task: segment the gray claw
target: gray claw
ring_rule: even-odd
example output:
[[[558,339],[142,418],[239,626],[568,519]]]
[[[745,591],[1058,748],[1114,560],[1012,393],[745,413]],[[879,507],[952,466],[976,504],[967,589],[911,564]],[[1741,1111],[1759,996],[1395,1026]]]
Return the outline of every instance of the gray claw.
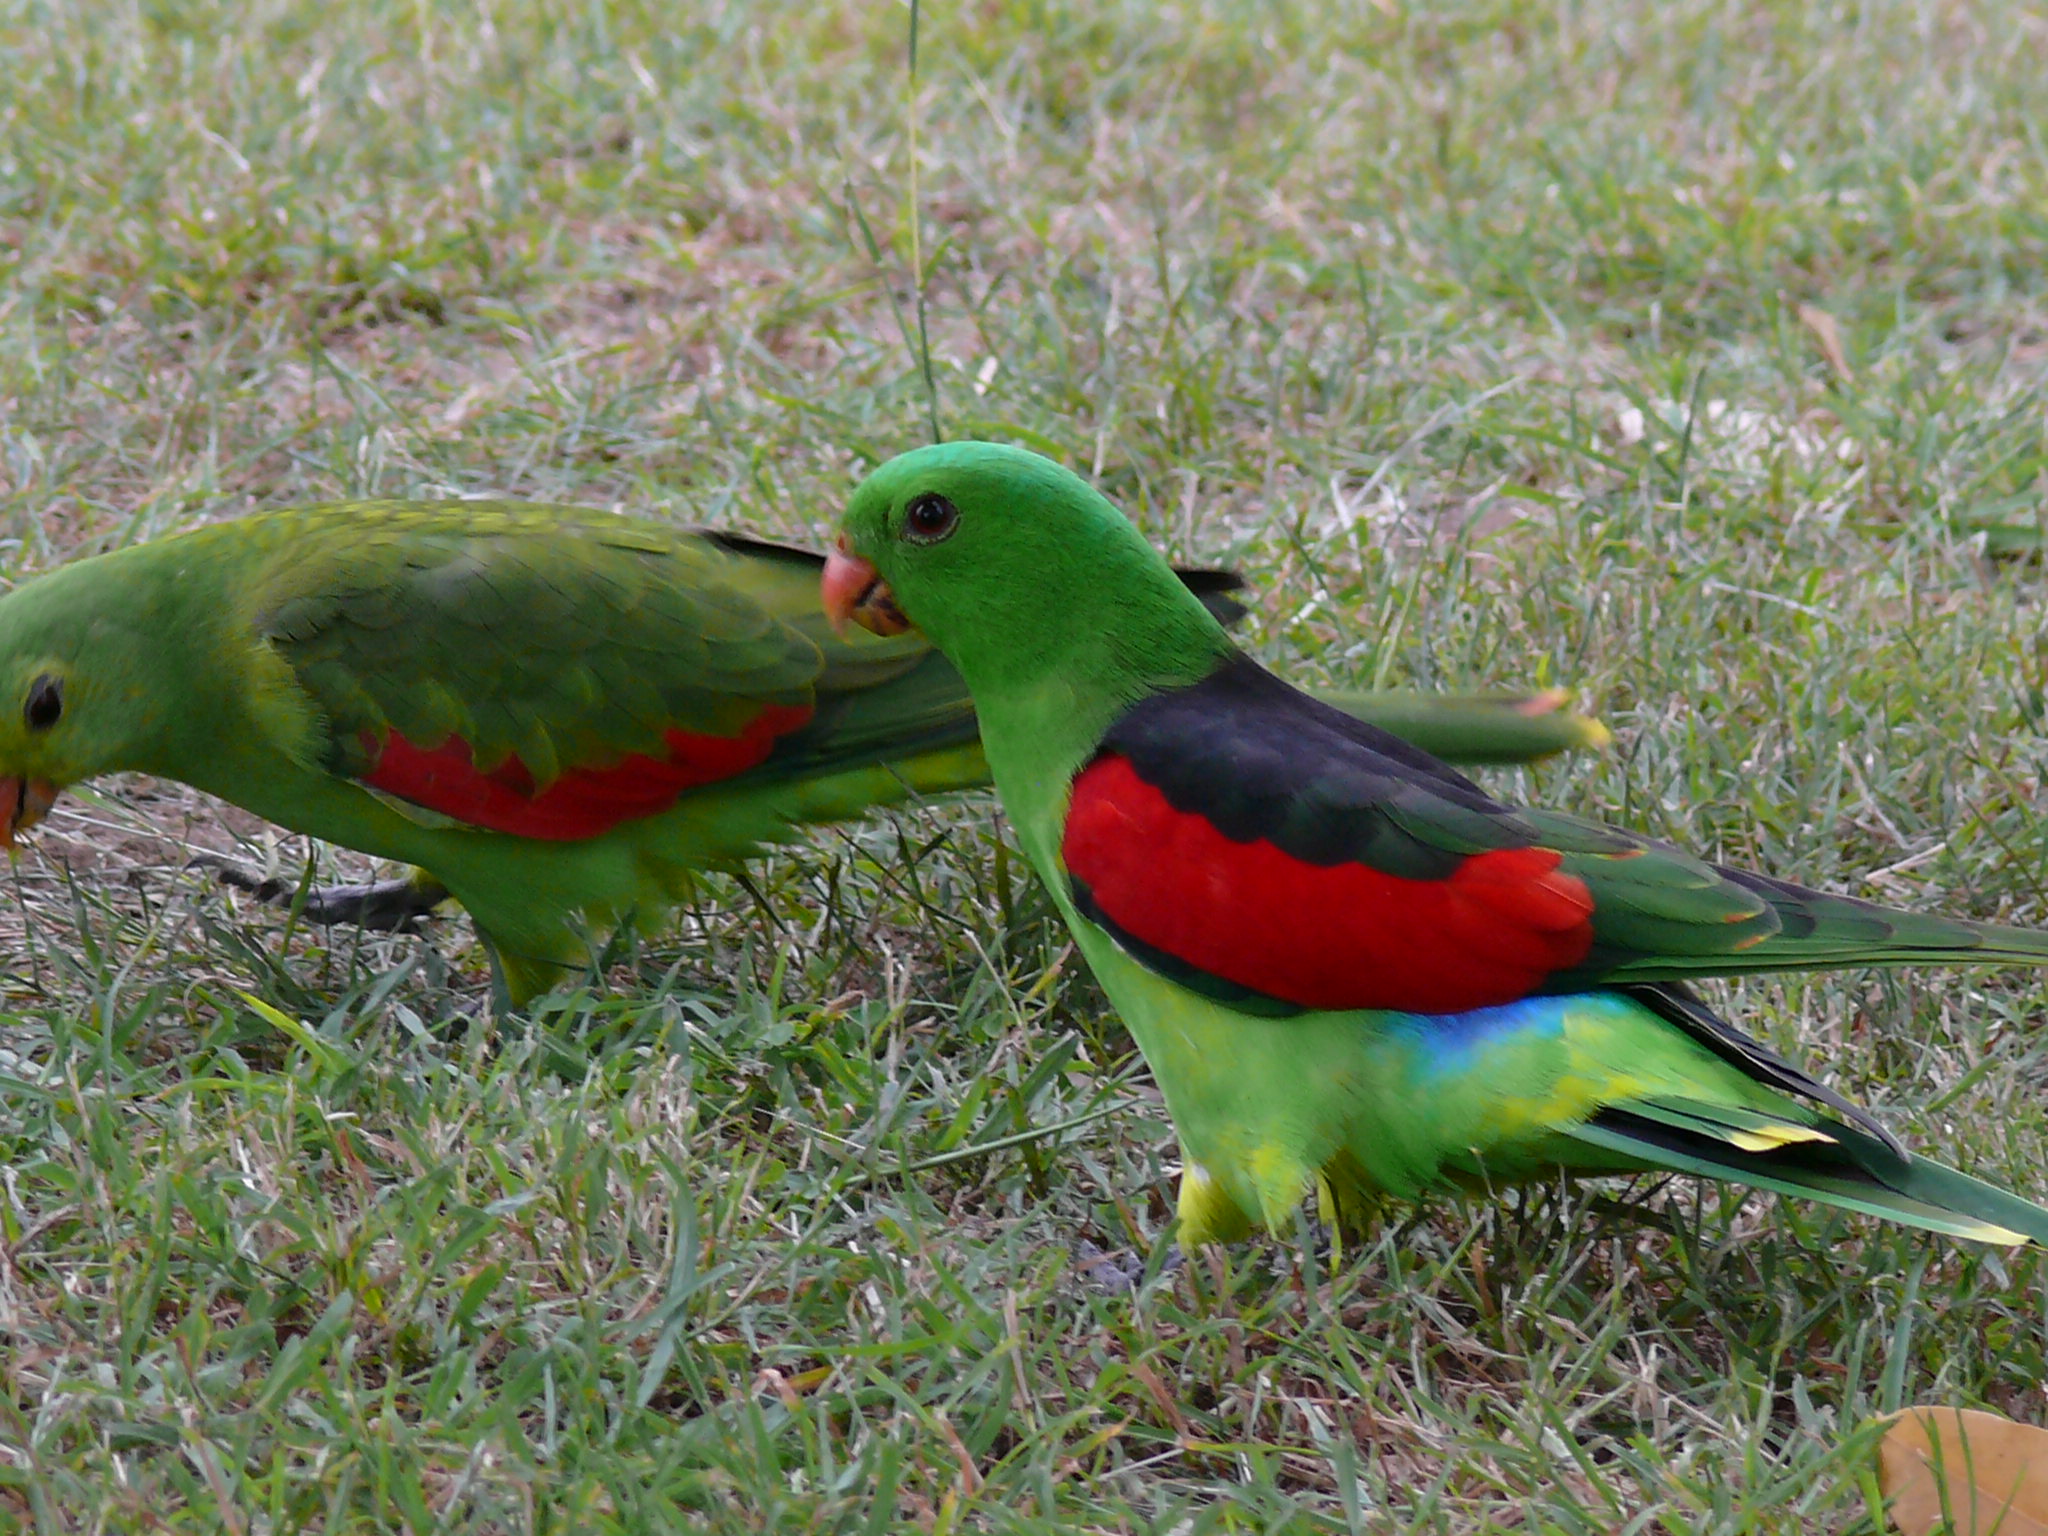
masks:
[[[351,925],[373,931],[417,933],[420,922],[450,895],[445,888],[421,875],[362,884],[339,884],[309,889],[299,910],[305,921],[321,925]],[[221,883],[270,904],[292,907],[301,887],[295,882],[258,876],[216,855],[193,858],[189,867],[212,867]]]

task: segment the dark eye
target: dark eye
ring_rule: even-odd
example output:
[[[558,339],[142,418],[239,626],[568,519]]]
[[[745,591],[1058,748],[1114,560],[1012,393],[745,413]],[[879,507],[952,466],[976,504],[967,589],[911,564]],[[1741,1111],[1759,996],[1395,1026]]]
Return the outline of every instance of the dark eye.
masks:
[[[63,690],[62,679],[46,674],[37,677],[30,686],[24,706],[24,718],[29,729],[36,731],[47,730],[57,723],[63,713]]]
[[[950,536],[958,526],[959,510],[946,497],[933,493],[926,493],[913,498],[904,509],[903,536],[915,542],[930,544],[939,542]]]

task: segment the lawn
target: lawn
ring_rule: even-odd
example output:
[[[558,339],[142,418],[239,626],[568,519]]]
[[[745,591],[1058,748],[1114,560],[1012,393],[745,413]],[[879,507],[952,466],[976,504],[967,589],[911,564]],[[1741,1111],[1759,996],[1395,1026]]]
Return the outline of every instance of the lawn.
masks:
[[[864,465],[941,433],[1022,440],[1090,473],[1177,557],[1239,564],[1256,586],[1252,646],[1298,680],[1453,687],[1575,685],[1617,732],[1612,749],[1488,782],[1803,882],[1956,913],[2048,924],[2041,564],[2029,558],[2047,465],[2048,176],[2039,13],[2015,0],[1917,2],[1000,0],[924,7],[912,76],[907,8],[856,0],[3,3],[0,43],[0,572],[10,578],[205,520],[338,497],[500,494],[821,539]],[[1303,1230],[1180,1262],[1169,1225],[1176,1149],[1158,1094],[983,798],[820,832],[607,956],[602,977],[490,1029],[485,961],[459,915],[410,938],[309,931],[187,866],[208,851],[293,879],[367,867],[164,783],[129,777],[69,797],[12,866],[0,934],[0,1529],[75,1531],[1875,1532],[1872,1420],[1918,1400],[2048,1419],[2048,1263],[1795,1204],[1674,1181],[1547,1188],[1409,1211],[1340,1252]],[[2048,1197],[2048,977],[1925,970],[1719,987],[1729,1011],[1936,1156]]]

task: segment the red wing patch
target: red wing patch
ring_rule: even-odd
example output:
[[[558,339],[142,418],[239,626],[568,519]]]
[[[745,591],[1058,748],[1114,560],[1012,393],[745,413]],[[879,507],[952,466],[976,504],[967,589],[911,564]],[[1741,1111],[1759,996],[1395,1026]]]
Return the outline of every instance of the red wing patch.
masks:
[[[469,743],[452,736],[434,748],[422,748],[393,730],[381,745],[366,732],[363,741],[374,762],[360,782],[470,826],[548,841],[574,841],[597,836],[618,825],[666,811],[686,790],[726,779],[761,763],[780,737],[808,722],[813,711],[808,706],[767,706],[735,737],[705,736],[672,729],[666,733],[667,757],[632,753],[605,767],[569,767],[543,789],[516,755],[486,772],[475,768]]]
[[[1322,867],[1294,858],[1268,841],[1232,842],[1202,816],[1178,811],[1123,758],[1107,754],[1076,779],[1062,847],[1067,869],[1087,887],[1097,908],[1129,936],[1185,964],[1261,994],[1311,1009],[1393,1009],[1421,1013],[1450,1013],[1513,1002],[1534,992],[1549,975],[1581,963],[1592,944],[1592,898],[1583,881],[1558,871],[1561,855],[1535,846],[1472,855],[1446,880],[1395,877],[1357,862]]]

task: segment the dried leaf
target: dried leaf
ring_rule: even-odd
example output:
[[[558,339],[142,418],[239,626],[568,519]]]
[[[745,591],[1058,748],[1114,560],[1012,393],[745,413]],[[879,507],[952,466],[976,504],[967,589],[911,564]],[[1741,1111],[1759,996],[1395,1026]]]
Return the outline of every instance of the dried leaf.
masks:
[[[1889,1518],[1902,1536],[1932,1536],[1939,1531],[1956,1536],[2048,1536],[2048,1431],[1987,1412],[1918,1405],[1895,1414],[1879,1446],[1879,1484],[1889,1500]]]
[[[1802,302],[1796,307],[1797,320],[1815,336],[1826,361],[1840,379],[1846,382],[1853,380],[1853,373],[1844,350],[1837,321],[1831,313],[1814,305]]]

